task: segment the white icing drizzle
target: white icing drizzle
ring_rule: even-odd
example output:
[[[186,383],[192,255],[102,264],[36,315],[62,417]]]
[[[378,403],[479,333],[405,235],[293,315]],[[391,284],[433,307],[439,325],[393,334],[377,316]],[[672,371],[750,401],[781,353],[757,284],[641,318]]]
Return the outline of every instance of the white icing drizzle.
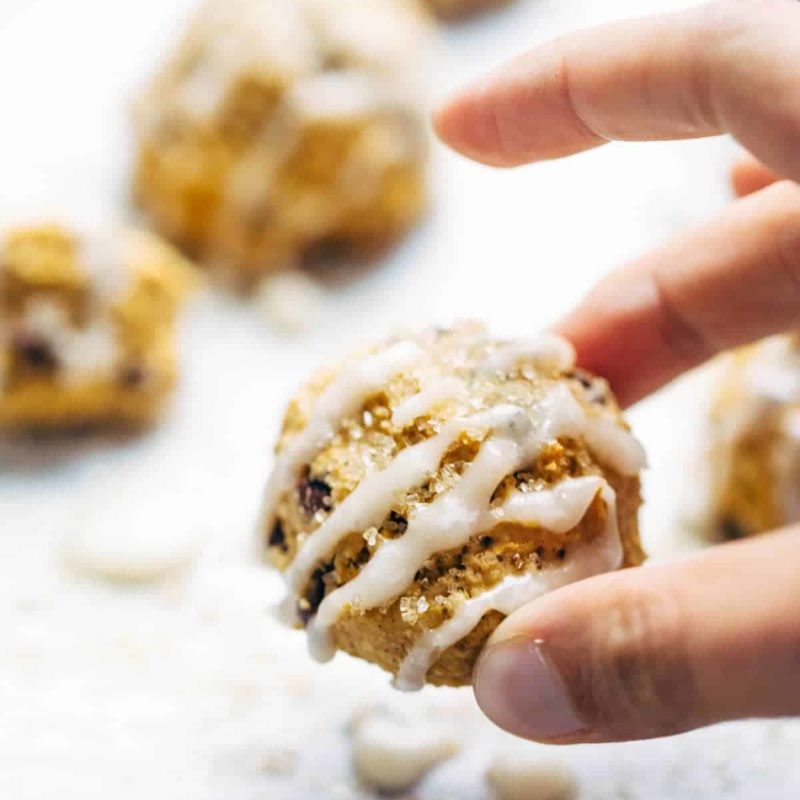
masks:
[[[316,567],[332,556],[340,542],[350,534],[381,525],[398,499],[435,473],[449,447],[465,432],[477,432],[484,438],[480,450],[456,484],[411,515],[403,536],[383,542],[354,578],[325,596],[308,627],[309,646],[316,659],[327,660],[335,654],[330,630],[346,607],[365,610],[382,606],[403,594],[421,565],[434,554],[463,546],[470,538],[503,522],[517,523],[565,534],[578,524],[599,492],[608,507],[607,533],[565,565],[508,580],[488,592],[466,601],[445,625],[424,634],[409,655],[398,680],[404,687],[419,686],[435,656],[464,636],[492,608],[506,614],[541,593],[581,577],[619,567],[621,556],[614,492],[601,476],[572,477],[547,490],[513,493],[500,507],[490,507],[493,494],[505,477],[531,464],[545,444],[563,437],[583,437],[601,461],[622,474],[634,476],[645,463],[641,445],[611,417],[587,413],[565,383],[554,383],[531,408],[506,403],[446,422],[438,434],[421,443],[401,450],[387,468],[367,474],[356,488],[303,543],[285,575],[289,591],[284,607],[294,617],[298,599]],[[267,526],[272,527],[278,500],[295,485],[300,469],[339,429],[342,419],[357,413],[369,396],[399,372],[412,366],[425,366],[418,392],[405,400],[394,411],[393,424],[400,428],[466,392],[466,382],[453,376],[441,376],[425,365],[423,349],[411,342],[401,342],[346,369],[319,397],[306,427],[290,443],[278,459],[266,493]],[[478,371],[508,372],[523,361],[536,367],[563,371],[575,363],[571,345],[548,334],[542,340],[502,346],[478,367]]]
[[[469,633],[489,611],[497,611],[506,615],[545,594],[582,579],[619,568],[623,557],[618,528],[615,493],[602,478],[589,477],[567,480],[553,490],[527,495],[515,495],[506,505],[525,512],[514,519],[528,522],[533,521],[555,532],[566,532],[579,523],[599,490],[607,506],[608,514],[606,530],[597,540],[577,548],[562,566],[546,568],[538,572],[508,577],[492,588],[463,602],[452,617],[439,627],[423,632],[401,664],[393,685],[403,691],[414,691],[422,688],[429,670],[439,656]],[[516,499],[521,497],[525,501],[538,500],[522,510]],[[542,516],[537,519],[536,513],[542,511]]]
[[[385,542],[352,580],[326,596],[308,627],[309,644],[312,655],[320,661],[329,660],[335,653],[329,630],[347,606],[363,610],[377,607],[398,596],[413,580],[413,576],[420,565],[437,552],[454,548],[462,544],[479,531],[483,516],[480,509],[488,505],[494,489],[519,459],[519,449],[512,439],[498,437],[487,440],[455,488],[419,511],[409,522],[408,528],[400,539]]]
[[[393,414],[392,422],[395,427],[402,428],[408,426],[418,418],[428,414],[438,406],[450,400],[458,397],[465,391],[466,387],[463,381],[454,377],[445,376],[436,378],[422,385],[418,393],[407,398],[397,406]]]
[[[629,431],[623,428],[614,420],[606,416],[592,415],[587,418],[586,424],[582,432],[588,446],[602,463],[611,467],[621,474],[627,476],[634,476],[647,466],[646,454],[642,445]]]
[[[380,85],[369,75],[359,70],[340,70],[333,72],[324,72],[306,78],[295,85],[289,94],[287,103],[306,120],[358,118],[380,108],[385,99],[381,96]]]
[[[425,355],[419,346],[409,341],[401,341],[383,351],[345,369],[333,383],[325,389],[316,402],[307,426],[292,440],[278,458],[266,489],[265,503],[266,525],[272,527],[277,504],[283,494],[291,489],[298,477],[298,471],[305,462],[336,433],[342,420],[356,413],[371,394],[380,390],[391,378],[421,359]]]
[[[568,341],[554,334],[545,333],[531,340],[516,341],[505,344],[489,356],[481,366],[481,370],[494,373],[507,373],[523,362],[546,370],[566,370],[571,368],[575,365],[576,355],[574,348]]]
[[[54,349],[60,368],[57,376],[67,384],[80,382],[88,378],[107,375],[114,367],[119,356],[113,328],[107,319],[101,316],[82,329],[75,328],[70,322],[66,310],[54,300],[47,298],[32,298],[27,302],[21,328],[27,333],[42,337]]]
[[[606,481],[598,476],[586,476],[565,480],[550,489],[530,492],[516,492],[499,507],[488,512],[487,522],[494,524],[503,522],[531,525],[547,529],[555,533],[566,533],[576,526],[585,515],[595,496],[607,486]]]
[[[560,384],[543,399],[539,407],[529,412],[518,406],[497,406],[489,411],[493,422],[493,435],[484,442],[478,454],[456,486],[419,511],[409,521],[408,528],[402,537],[384,543],[354,578],[325,597],[309,627],[309,642],[314,656],[324,661],[334,655],[328,632],[346,606],[367,609],[379,606],[398,596],[412,581],[419,566],[436,553],[460,546],[487,526],[487,510],[494,491],[504,478],[532,461],[544,443],[568,434],[573,429],[582,412],[573,397],[573,405],[561,402],[561,389],[572,395]]]
[[[285,574],[290,594],[286,604],[293,609],[298,595],[304,588],[314,569],[321,561],[329,557],[343,538],[353,531],[365,530],[383,523],[398,495],[423,482],[429,474],[436,470],[446,451],[463,431],[490,428],[497,415],[489,411],[465,418],[453,420],[445,425],[440,433],[425,441],[401,451],[390,465],[383,470],[366,476],[358,486],[303,545]]]
[[[189,40],[193,37],[204,44],[203,56],[184,77],[176,88],[178,104],[185,110],[201,119],[210,117],[217,112],[228,90],[238,77],[250,71],[260,71],[283,79],[312,73],[319,68],[320,54],[302,2],[282,0],[212,0],[202,6],[195,18],[190,31]]]
[[[79,262],[81,267],[89,277],[92,293],[104,306],[109,304],[129,291],[132,283],[132,271],[129,261],[129,255],[135,247],[135,233],[116,228],[106,231],[93,231],[81,237],[80,243]]]

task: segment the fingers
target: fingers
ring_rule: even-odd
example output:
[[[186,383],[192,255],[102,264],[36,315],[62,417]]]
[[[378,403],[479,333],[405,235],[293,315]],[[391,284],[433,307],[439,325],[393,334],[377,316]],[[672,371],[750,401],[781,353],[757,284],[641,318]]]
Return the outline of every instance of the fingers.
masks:
[[[800,548],[800,529],[735,544],[721,546],[693,560],[660,567],[627,570],[584,581],[548,595],[506,619],[493,636],[475,671],[475,692],[482,709],[499,726],[524,738],[560,742],[593,742],[641,739],[676,733],[724,720],[800,714],[800,690],[796,678],[800,664],[800,588],[795,574]]]
[[[614,272],[601,281],[556,329],[576,346],[580,366],[607,377],[624,405],[629,405],[717,353],[797,326],[800,315],[800,186],[784,180],[729,207],[723,214],[699,230],[685,234],[636,262]]]
[[[780,176],[749,155],[744,155],[734,164],[731,175],[732,186],[736,195],[742,197],[756,192],[780,180]]]
[[[435,122],[439,135],[448,145],[477,160],[502,167],[568,155],[600,145],[609,140],[640,140],[690,138],[730,132],[770,167],[789,177],[800,178],[800,149],[796,145],[800,124],[800,50],[795,46],[800,29],[800,5],[782,0],[729,0],[680,13],[613,24],[568,36],[535,49],[454,97],[438,111]]]

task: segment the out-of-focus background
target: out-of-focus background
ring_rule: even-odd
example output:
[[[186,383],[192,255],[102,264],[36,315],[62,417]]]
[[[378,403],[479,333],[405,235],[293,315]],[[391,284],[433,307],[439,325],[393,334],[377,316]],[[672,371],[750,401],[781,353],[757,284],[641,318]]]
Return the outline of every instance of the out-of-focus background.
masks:
[[[306,655],[304,635],[282,629],[272,616],[281,580],[258,560],[255,529],[260,494],[271,464],[271,448],[287,398],[309,371],[353,346],[396,329],[475,316],[505,335],[531,333],[556,319],[605,271],[714,213],[728,201],[726,171],[735,149],[724,141],[610,146],[569,160],[500,172],[466,162],[435,144],[432,157],[433,210],[420,227],[380,263],[324,291],[317,314],[306,330],[290,338],[265,322],[257,307],[221,293],[202,292],[184,322],[182,386],[163,424],[143,437],[124,442],[98,439],[0,444],[0,796],[9,800],[168,798],[172,800],[286,800],[372,797],[356,783],[351,767],[351,721],[368,708],[387,707],[423,726],[433,721],[453,725],[462,750],[428,776],[412,795],[420,800],[486,799],[485,768],[499,751],[560,759],[576,772],[582,798],[790,798],[800,794],[800,723],[771,721],[727,725],[672,739],[638,744],[557,749],[514,742],[483,721],[468,690],[397,694],[381,671],[341,655],[331,665],[317,666]],[[125,215],[131,154],[129,102],[172,46],[193,6],[192,1],[0,0],[0,102],[2,106],[0,224],[50,217],[91,223]],[[645,544],[657,560],[691,549],[706,372],[662,391],[630,415],[650,455],[642,523]],[[439,31],[427,89],[433,99],[519,50],[577,27],[684,6],[679,0],[522,0],[505,10]],[[144,570],[174,564],[166,578],[150,586],[123,587],[90,578],[70,566],[76,548]]]

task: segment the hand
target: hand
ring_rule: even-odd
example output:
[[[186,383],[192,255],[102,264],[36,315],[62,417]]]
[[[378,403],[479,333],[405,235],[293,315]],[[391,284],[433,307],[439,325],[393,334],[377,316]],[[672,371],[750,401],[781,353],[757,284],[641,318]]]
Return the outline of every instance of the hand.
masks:
[[[616,24],[569,36],[530,52],[449,101],[436,115],[437,132],[450,146],[486,164],[508,166],[570,155],[611,141],[690,138],[730,133],[753,155],[735,167],[732,181],[740,198],[715,220],[607,276],[558,327],[576,346],[582,365],[609,378],[624,403],[630,404],[718,352],[794,327],[800,318],[800,186],[800,106],[800,4],[787,0],[729,0],[677,14]],[[482,709],[500,726],[527,738],[555,742],[621,741],[672,734],[727,719],[800,714],[800,579],[800,527],[748,541],[719,547],[689,561],[604,575],[560,590],[514,613],[499,627],[476,668],[475,692]]]

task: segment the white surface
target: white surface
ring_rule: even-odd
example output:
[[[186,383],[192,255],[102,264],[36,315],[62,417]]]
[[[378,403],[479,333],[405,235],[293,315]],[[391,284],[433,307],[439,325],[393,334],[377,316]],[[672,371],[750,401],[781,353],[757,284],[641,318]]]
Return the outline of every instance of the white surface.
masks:
[[[423,800],[487,798],[483,776],[492,752],[523,746],[498,733],[478,715],[469,691],[428,691],[410,697],[392,692],[382,672],[342,656],[322,668],[309,662],[303,635],[281,629],[270,613],[280,594],[279,579],[255,559],[253,525],[282,408],[293,387],[317,363],[389,328],[481,316],[501,332],[528,334],[556,318],[604,271],[714,211],[725,201],[724,167],[731,152],[718,141],[672,145],[616,145],[568,161],[508,172],[494,172],[435,149],[436,204],[429,222],[385,263],[327,295],[317,326],[302,338],[286,340],[268,329],[255,311],[223,298],[203,298],[188,321],[184,386],[167,422],[154,434],[132,442],[72,442],[50,447],[4,447],[0,459],[0,795],[11,800],[135,800],[296,800],[355,797],[346,727],[353,711],[366,705],[394,706],[423,720],[448,718],[463,733],[463,752],[428,777],[416,795]],[[0,0],[0,96],[3,102],[0,220],[5,223],[47,211],[89,221],[125,212],[126,101],[178,27],[188,1]],[[800,727],[793,722],[732,724],[660,742],[558,750],[577,772],[584,798],[788,798],[800,795]],[[445,33],[432,90],[439,94],[521,47],[582,25],[679,4],[666,0],[644,4],[630,0],[525,0],[505,13]],[[163,536],[185,540],[187,526],[204,546],[192,565],[154,588],[122,588],[96,583],[64,567],[63,545],[97,505],[113,506],[129,531],[163,517]],[[644,404],[632,418],[651,455],[643,533],[651,552],[669,553],[682,538],[690,460],[703,377],[697,375]]]

